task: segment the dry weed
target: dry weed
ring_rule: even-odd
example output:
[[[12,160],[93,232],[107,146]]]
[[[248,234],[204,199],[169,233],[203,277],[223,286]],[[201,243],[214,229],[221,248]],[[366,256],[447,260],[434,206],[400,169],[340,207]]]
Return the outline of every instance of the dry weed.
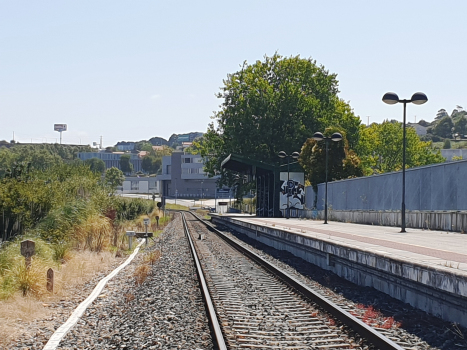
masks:
[[[0,337],[0,349],[7,349],[9,342],[28,331],[27,322],[37,319],[46,318],[52,313],[47,307],[44,307],[43,301],[36,299],[38,298],[28,296],[24,297],[19,293],[18,293],[7,300],[0,302],[0,333],[3,337]]]
[[[137,266],[133,275],[135,279],[135,284],[139,286],[140,285],[145,281],[148,275],[150,270],[150,266],[146,264],[142,264],[138,266]]]
[[[115,260],[112,253],[106,252],[99,253],[87,251],[76,251],[73,258],[65,264],[61,266],[60,270],[55,271],[54,282],[54,294],[61,295],[66,295],[69,289],[75,286],[82,284],[104,270],[108,269]]]
[[[76,295],[75,288],[81,288],[81,285],[93,278],[97,274],[108,269],[115,260],[110,252],[102,253],[98,253],[86,251],[76,251],[72,253],[72,257],[66,264],[62,265],[60,269],[54,268],[54,293],[52,294],[46,291],[46,274],[47,266],[41,266],[38,260],[33,258],[32,264],[27,277],[32,282],[26,297],[23,297],[21,292],[17,292],[11,297],[5,300],[0,300],[0,334],[3,335],[0,339],[0,349],[7,349],[10,342],[28,332],[28,323],[35,320],[49,318],[53,309],[49,309],[50,303],[54,303],[64,299],[72,298]],[[25,268],[19,273],[24,273]]]
[[[130,293],[125,293],[124,296],[125,300],[125,304],[126,302],[127,304],[135,299],[135,298],[134,294]]]
[[[154,265],[155,262],[160,258],[161,254],[161,253],[159,250],[155,250],[147,253],[143,256],[143,261],[148,264]]]

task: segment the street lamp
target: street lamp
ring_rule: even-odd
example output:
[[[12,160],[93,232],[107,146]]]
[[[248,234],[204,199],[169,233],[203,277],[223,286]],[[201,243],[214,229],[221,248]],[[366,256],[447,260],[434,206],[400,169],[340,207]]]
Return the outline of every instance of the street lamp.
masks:
[[[404,99],[400,100],[396,93],[389,92],[384,95],[382,99],[386,104],[390,104],[403,103],[404,106],[403,111],[403,152],[402,175],[402,197],[401,220],[401,232],[406,232],[405,211],[405,178],[406,156],[406,103],[413,103],[419,105],[426,103],[428,100],[427,96],[421,92],[417,92],[413,94],[410,100]]]
[[[287,198],[286,218],[287,219],[291,218],[290,217],[289,197],[289,191],[290,187],[289,180],[290,182],[289,176],[290,172],[289,170],[290,158],[292,158],[296,159],[300,156],[299,152],[294,152],[290,155],[287,155],[285,151],[280,151],[277,155],[281,158],[287,158],[287,183],[286,188],[287,194],[286,192]]]
[[[313,139],[317,141],[321,141],[324,140],[325,142],[325,196],[324,219],[324,224],[327,224],[328,198],[328,146],[330,141],[332,141],[337,142],[342,140],[342,136],[341,134],[336,132],[331,135],[331,137],[325,137],[322,132],[317,132],[313,134]]]

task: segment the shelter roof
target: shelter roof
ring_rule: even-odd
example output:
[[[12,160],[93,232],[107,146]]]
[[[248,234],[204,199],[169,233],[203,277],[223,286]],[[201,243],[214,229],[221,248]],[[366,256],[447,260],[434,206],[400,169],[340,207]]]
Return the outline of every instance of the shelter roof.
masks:
[[[246,173],[251,172],[252,168],[256,167],[257,168],[272,171],[276,169],[275,165],[256,160],[251,159],[247,157],[235,154],[231,154],[223,160],[221,164],[221,167],[237,172]]]

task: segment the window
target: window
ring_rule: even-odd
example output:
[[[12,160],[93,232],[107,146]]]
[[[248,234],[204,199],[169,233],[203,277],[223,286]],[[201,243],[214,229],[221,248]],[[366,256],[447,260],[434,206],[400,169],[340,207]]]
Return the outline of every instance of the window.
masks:
[[[182,168],[182,174],[197,174],[201,173],[201,169],[197,168]]]
[[[166,174],[171,174],[171,165],[167,165],[166,168]]]
[[[182,161],[182,163],[193,163],[193,159],[191,158],[190,158],[186,157],[188,158],[183,158]]]
[[[139,181],[131,181],[131,190],[139,190]]]

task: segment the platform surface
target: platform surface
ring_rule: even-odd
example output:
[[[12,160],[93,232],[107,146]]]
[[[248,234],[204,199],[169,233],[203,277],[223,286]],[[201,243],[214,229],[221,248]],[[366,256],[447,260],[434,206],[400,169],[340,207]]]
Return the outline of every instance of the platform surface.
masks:
[[[378,254],[428,266],[446,269],[455,274],[467,276],[467,234],[442,231],[434,231],[408,228],[405,233],[400,233],[400,227],[376,226],[329,221],[324,225],[322,220],[315,220],[291,218],[267,218],[236,214],[228,215],[224,214],[219,218],[226,217],[258,225],[270,227],[323,240],[354,247]]]

